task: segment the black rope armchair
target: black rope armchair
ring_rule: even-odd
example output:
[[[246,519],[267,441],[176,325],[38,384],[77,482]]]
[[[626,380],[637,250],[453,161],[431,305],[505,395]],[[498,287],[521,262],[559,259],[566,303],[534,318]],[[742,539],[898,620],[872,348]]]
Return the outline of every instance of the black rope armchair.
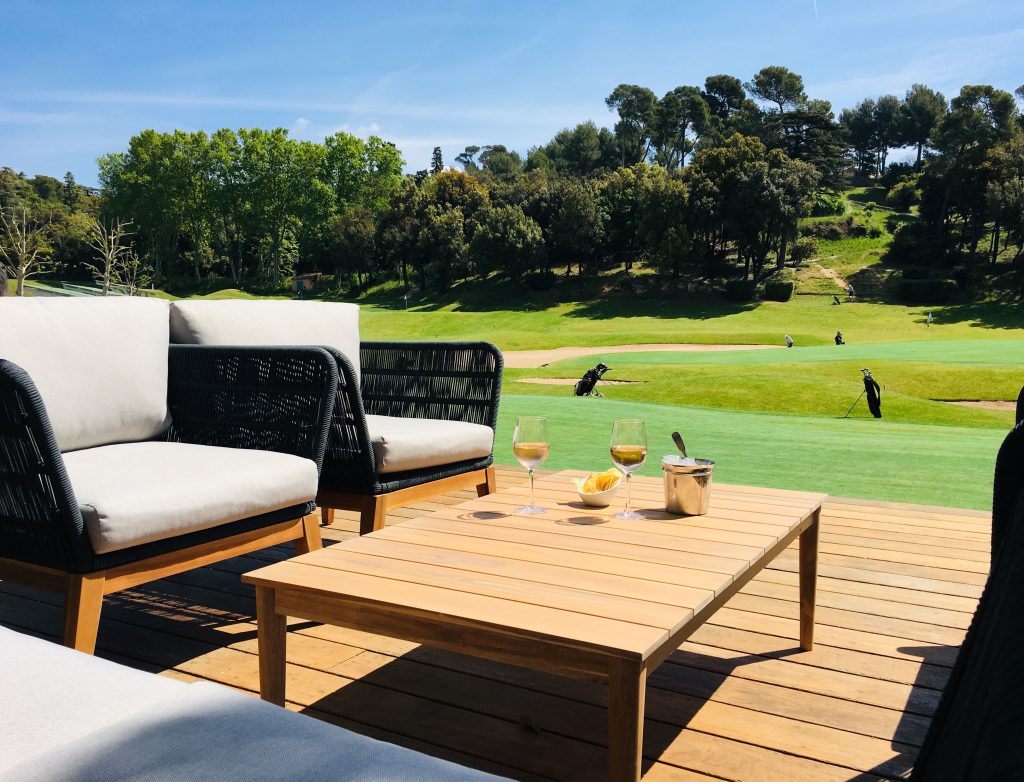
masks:
[[[996,461],[993,503],[992,554],[989,576],[977,609],[946,686],[914,768],[912,779],[921,782],[989,782],[1024,779],[1024,596],[1024,424],[1019,422],[1003,442]]]
[[[62,453],[41,393],[27,372],[15,363],[0,358],[0,578],[64,594],[66,599],[63,638],[65,645],[91,653],[94,649],[103,596],[158,578],[290,540],[301,553],[321,546],[312,497],[272,511],[212,524],[204,528],[99,553],[96,549],[66,461],[91,449]],[[233,348],[171,346],[167,354],[169,427],[155,442],[216,446],[217,454],[230,454],[229,450],[272,451],[314,462],[319,472],[325,450],[330,413],[338,382],[335,361],[323,350],[315,348]],[[232,475],[213,476],[230,488]],[[157,484],[167,477],[157,472],[147,478]],[[92,449],[119,448],[116,444]]]
[[[339,373],[339,387],[332,414],[328,444],[317,499],[324,525],[332,522],[334,509],[359,510],[361,535],[382,528],[388,510],[416,500],[464,488],[475,488],[480,496],[494,491],[493,447],[503,367],[501,352],[489,342],[406,342],[358,341],[358,306],[340,303],[281,301],[177,301],[171,307],[171,334],[174,341],[197,344],[322,344],[334,357]]]
[[[357,381],[352,363],[339,351],[332,351],[339,368],[340,380],[317,501],[325,524],[331,522],[334,508],[360,511],[360,535],[382,528],[388,509],[461,488],[475,487],[480,497],[494,491],[493,432],[496,428],[503,364],[501,352],[489,342],[362,342],[360,346],[361,377]],[[371,439],[370,425],[373,416],[471,423],[490,428],[492,441],[487,453],[472,458],[392,472],[382,472],[378,451]]]

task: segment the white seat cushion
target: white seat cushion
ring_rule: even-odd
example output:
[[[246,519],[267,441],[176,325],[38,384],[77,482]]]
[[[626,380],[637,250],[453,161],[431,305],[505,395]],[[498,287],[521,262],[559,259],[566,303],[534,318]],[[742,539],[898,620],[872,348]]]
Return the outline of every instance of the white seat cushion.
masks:
[[[478,424],[443,420],[367,415],[366,420],[378,471],[381,475],[438,466],[473,459],[485,458],[491,454],[493,446],[493,431],[490,427]]]
[[[0,357],[12,361],[27,371],[40,392],[60,450],[66,451],[113,443],[152,439],[165,431],[169,423],[167,400],[168,354],[168,305],[164,301],[134,297],[46,298],[0,297]]]
[[[0,736],[0,781],[9,782],[177,782],[185,780],[308,782],[482,782],[499,778],[380,741],[288,710],[210,682],[186,683],[135,670],[0,627]]]
[[[170,320],[171,337],[174,342],[184,344],[229,345],[309,345],[332,347],[343,353],[351,361],[358,379],[360,373],[358,314],[358,306],[350,303],[274,300],[226,300],[222,301],[176,301],[171,305]]]
[[[164,442],[147,442],[104,446],[65,454],[65,463],[94,551],[103,554],[212,527],[315,500],[319,474],[314,461],[291,455],[272,452]]]

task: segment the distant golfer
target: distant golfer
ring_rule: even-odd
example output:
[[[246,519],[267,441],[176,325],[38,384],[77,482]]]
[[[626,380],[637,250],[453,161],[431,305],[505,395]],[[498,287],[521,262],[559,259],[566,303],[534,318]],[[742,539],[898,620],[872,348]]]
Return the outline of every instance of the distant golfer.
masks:
[[[926,319],[926,326],[929,328],[933,321],[933,316],[930,310],[927,314]]]
[[[854,287],[849,282],[846,287],[847,296],[848,300],[854,300],[856,296]]]
[[[787,348],[792,348],[794,344],[794,341],[789,334],[784,335],[784,339]]]
[[[837,295],[833,294],[832,297],[832,304],[835,305],[841,305],[841,302]]]
[[[841,331],[837,331],[834,339],[836,345],[844,345],[845,343],[843,336]]]

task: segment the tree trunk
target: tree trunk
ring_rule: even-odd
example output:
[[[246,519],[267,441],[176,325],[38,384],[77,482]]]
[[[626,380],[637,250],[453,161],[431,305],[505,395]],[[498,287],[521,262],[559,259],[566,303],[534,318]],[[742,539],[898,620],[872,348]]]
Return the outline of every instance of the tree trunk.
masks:
[[[16,270],[16,278],[17,282],[16,289],[16,295],[20,297],[24,297],[25,270],[21,268]]]
[[[780,270],[784,269],[787,249],[787,237],[784,231],[780,240],[779,252],[777,258],[776,269]]]
[[[919,142],[917,145],[917,150],[915,168],[920,168],[920,165],[922,157],[923,143]]]

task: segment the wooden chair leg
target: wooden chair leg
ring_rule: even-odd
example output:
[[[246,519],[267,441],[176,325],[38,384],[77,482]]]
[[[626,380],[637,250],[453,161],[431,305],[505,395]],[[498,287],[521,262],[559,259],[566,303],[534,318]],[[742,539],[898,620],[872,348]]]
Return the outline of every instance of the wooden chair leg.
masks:
[[[333,524],[334,516],[334,508],[321,507],[321,526],[328,526]]]
[[[476,488],[478,497],[482,497],[490,494],[496,492],[496,486],[495,467],[492,465],[486,468],[484,482],[478,484]]]
[[[90,654],[94,654],[102,605],[105,579],[103,575],[85,574],[68,574],[65,596],[65,611],[63,633],[63,645]]]
[[[298,554],[303,554],[322,548],[322,541],[316,513],[306,515],[303,519],[303,536],[294,540],[294,545]]]
[[[364,535],[384,528],[386,521],[386,514],[387,508],[386,495],[365,496],[362,503],[360,518],[360,535]]]

